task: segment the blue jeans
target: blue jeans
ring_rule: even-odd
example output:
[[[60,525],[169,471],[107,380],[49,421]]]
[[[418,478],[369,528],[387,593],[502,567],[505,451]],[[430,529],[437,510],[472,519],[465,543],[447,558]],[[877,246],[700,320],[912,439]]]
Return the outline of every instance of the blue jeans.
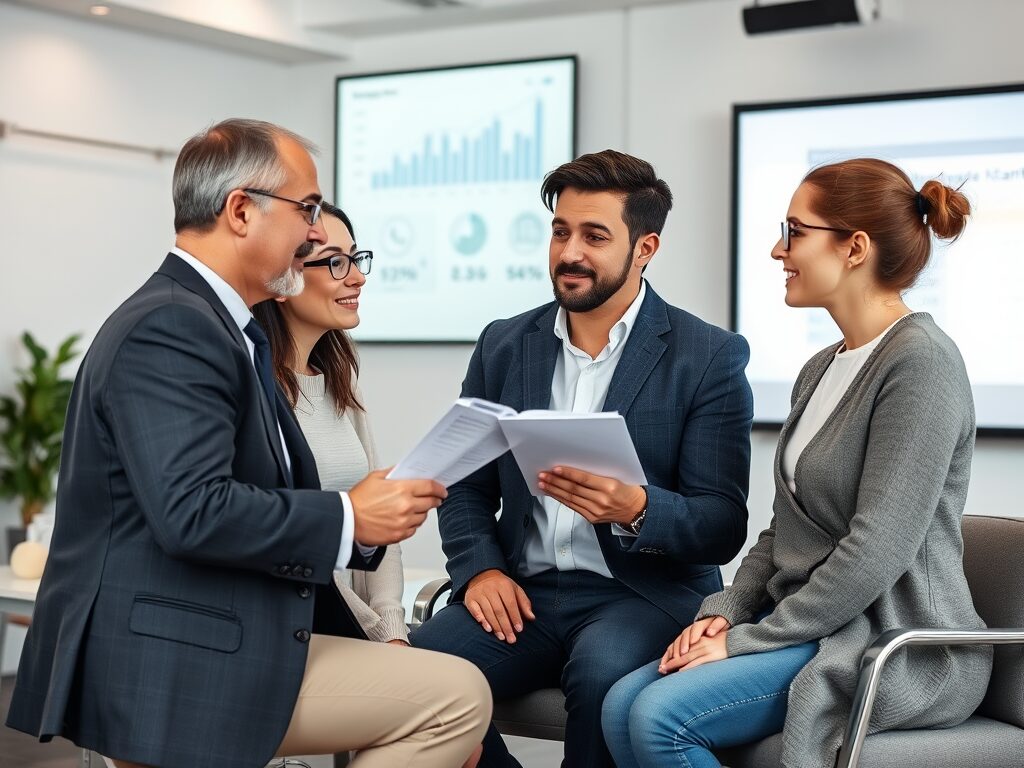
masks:
[[[600,714],[605,695],[616,681],[650,659],[658,658],[681,629],[676,620],[620,582],[584,571],[548,572],[518,580],[530,598],[537,621],[526,623],[515,644],[508,645],[482,630],[461,603],[447,606],[410,636],[413,646],[458,655],[476,664],[488,679],[495,700],[516,697],[540,688],[561,687],[566,696],[565,768],[612,768],[613,764],[600,733]],[[519,764],[510,754],[493,724],[485,737],[480,768],[513,768]],[[703,596],[694,591],[692,611],[696,611]],[[702,591],[709,592],[716,587],[710,583]]]
[[[602,711],[602,726],[606,742],[618,768],[722,768],[711,750],[752,742],[782,730],[786,714],[789,685],[798,673],[817,652],[819,644],[815,641],[775,651],[737,656],[699,666],[690,670],[661,675],[656,661],[631,673],[615,684],[606,696]]]

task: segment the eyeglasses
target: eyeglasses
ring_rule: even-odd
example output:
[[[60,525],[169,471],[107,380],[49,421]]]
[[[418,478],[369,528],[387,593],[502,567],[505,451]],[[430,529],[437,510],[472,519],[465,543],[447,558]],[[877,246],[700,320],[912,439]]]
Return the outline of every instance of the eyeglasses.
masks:
[[[783,249],[787,251],[790,249],[791,235],[793,231],[798,231],[802,229],[811,229],[838,232],[852,233],[854,230],[816,225],[811,225],[800,223],[791,223],[788,219],[781,222]]]
[[[329,267],[333,279],[342,280],[349,274],[351,265],[355,265],[358,272],[363,275],[370,275],[373,256],[372,250],[359,250],[350,255],[342,253],[336,254],[316,260],[304,262],[303,268],[318,267]]]
[[[267,191],[253,188],[245,188],[242,191],[249,195],[259,195],[276,199],[292,203],[296,205],[307,214],[306,220],[311,226],[316,224],[320,217],[322,209],[320,204],[296,200],[276,195]]]

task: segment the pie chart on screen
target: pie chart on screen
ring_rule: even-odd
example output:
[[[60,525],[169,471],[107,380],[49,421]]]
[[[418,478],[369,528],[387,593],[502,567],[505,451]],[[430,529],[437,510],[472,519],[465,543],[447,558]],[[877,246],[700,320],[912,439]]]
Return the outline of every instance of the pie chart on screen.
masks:
[[[477,254],[484,246],[487,236],[487,228],[483,217],[476,213],[471,212],[458,216],[451,228],[450,234],[452,245],[459,254],[470,256]]]

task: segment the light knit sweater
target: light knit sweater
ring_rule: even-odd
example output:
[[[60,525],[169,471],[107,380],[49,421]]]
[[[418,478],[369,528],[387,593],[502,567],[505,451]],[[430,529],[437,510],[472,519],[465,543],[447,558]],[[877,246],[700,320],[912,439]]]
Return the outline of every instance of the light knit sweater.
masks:
[[[376,449],[365,412],[361,410],[351,409],[339,414],[333,401],[325,390],[325,381],[323,375],[309,376],[296,373],[300,394],[294,411],[315,458],[322,489],[347,491],[371,469],[377,469]],[[384,642],[395,639],[408,641],[408,632],[401,600],[404,586],[400,547],[396,544],[389,546],[376,571],[335,571],[335,581],[342,595],[369,640]],[[362,399],[357,389],[357,399]]]
[[[783,738],[782,765],[786,768],[831,768],[846,727],[863,651],[883,631],[902,627],[977,628],[985,626],[974,609],[962,565],[961,517],[967,493],[975,435],[973,399],[964,365],[956,346],[924,312],[906,318],[881,340],[834,410],[801,454],[794,474],[800,498],[794,496],[781,476],[780,461],[786,442],[839,345],[822,350],[805,365],[794,388],[792,411],[781,432],[774,467],[776,493],[772,523],[745,557],[730,587],[705,599],[697,618],[721,614],[733,625],[726,636],[729,656],[773,650],[820,639],[819,652],[793,680]],[[991,668],[991,647],[918,647],[900,650],[885,667],[870,730],[955,726],[971,715],[984,697]],[[756,624],[750,622],[765,607],[772,612]]]

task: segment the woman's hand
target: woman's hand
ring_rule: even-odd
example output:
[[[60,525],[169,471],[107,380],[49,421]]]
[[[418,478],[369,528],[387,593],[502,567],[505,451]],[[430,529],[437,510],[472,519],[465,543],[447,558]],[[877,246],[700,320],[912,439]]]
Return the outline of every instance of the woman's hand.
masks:
[[[400,639],[395,638],[386,642],[388,644],[407,647],[411,647],[407,641]]]
[[[727,630],[732,626],[723,616],[707,617],[698,621],[683,630],[673,643],[669,645],[659,664],[659,672],[665,674],[681,669],[691,668],[707,662],[727,658],[726,643]]]

